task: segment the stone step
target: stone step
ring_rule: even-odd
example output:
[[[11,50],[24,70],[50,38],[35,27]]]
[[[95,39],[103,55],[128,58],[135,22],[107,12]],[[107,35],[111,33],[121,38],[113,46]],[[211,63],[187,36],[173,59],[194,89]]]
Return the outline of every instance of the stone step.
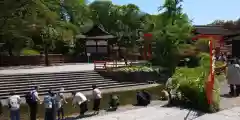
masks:
[[[46,81],[54,81],[65,80],[69,80],[73,79],[72,80],[76,79],[81,80],[85,80],[90,78],[97,79],[105,79],[101,76],[97,75],[92,75],[90,76],[66,76],[61,78],[59,75],[59,77],[55,77],[41,78],[17,78],[10,80],[7,79],[3,80],[0,81],[0,84],[15,83],[31,82]]]
[[[114,84],[98,84],[98,88],[101,89],[106,89],[115,88],[133,86],[143,85],[147,85],[147,83],[118,83]],[[68,93],[74,90],[75,91],[82,91],[80,92],[88,91],[92,89],[91,86],[82,87],[76,86],[75,87],[71,87],[65,88],[65,93]],[[0,91],[0,99],[5,99],[9,97],[9,93],[1,93]],[[46,89],[42,90],[42,87],[39,91],[39,95],[46,95],[48,90],[50,89]],[[15,93],[19,95],[22,97],[28,92],[30,92],[25,90],[23,91],[19,91]],[[59,87],[51,89],[54,91],[58,91],[59,89]]]
[[[111,80],[112,79],[106,79],[100,78],[102,79],[96,78],[87,78],[89,79],[83,78],[79,78],[71,79],[65,78],[67,79],[56,79],[58,80],[54,79],[46,80],[45,79],[41,80],[36,80],[32,81],[34,80],[29,81],[29,80],[25,82],[21,81],[22,82],[9,82],[7,81],[0,83],[0,88],[3,87],[9,87],[14,86],[18,85],[16,86],[32,85],[50,84],[60,83],[58,82],[61,81],[61,83],[76,82],[76,81],[81,82],[94,82]]]
[[[67,88],[76,86],[81,87],[88,87],[94,84],[94,82],[82,83],[80,82],[76,84],[67,84],[61,83],[63,84],[57,85],[53,84],[48,86],[40,86],[41,89],[45,89],[50,90],[48,89],[58,88],[62,87]],[[0,87],[0,93],[3,92],[9,92],[10,90],[17,91],[15,92],[20,91],[25,91],[25,90],[29,91],[33,88],[29,86],[22,86],[24,87],[19,87],[19,88],[17,87],[9,89],[11,90],[7,89],[1,89]],[[97,83],[100,84],[107,84],[112,85],[110,84],[120,83],[116,81],[101,81]]]
[[[90,85],[88,84],[92,85],[93,83],[97,84],[104,83],[108,82],[106,83],[116,83],[116,81],[112,81],[111,79],[106,80],[108,79],[100,79],[102,80],[92,81],[93,80],[87,81],[89,80],[81,81],[74,81],[66,82],[60,81],[62,82],[58,81],[57,82],[56,80],[54,84],[50,83],[47,81],[46,81],[43,83],[37,83],[33,84],[33,83],[22,85],[17,84],[10,86],[0,86],[0,91],[4,90],[6,91],[10,89],[32,89],[34,86],[39,85],[41,87],[47,87],[56,86],[77,85],[83,86],[84,85]]]
[[[29,74],[18,76],[2,76],[1,75],[0,80],[6,80],[4,79],[11,80],[22,78],[23,79],[36,78],[43,78],[56,77],[60,77],[75,76],[84,76],[82,77],[89,76],[99,76],[98,73],[95,72],[95,73],[90,72],[92,73],[84,72],[86,73],[81,72],[77,73],[70,73],[70,72],[66,74],[65,73],[63,74],[51,74],[47,75],[49,74],[43,75],[29,75]]]
[[[28,73],[14,74],[0,74],[0,77],[13,76],[19,76],[19,77],[28,75],[29,76],[33,75],[34,76],[38,76],[53,75],[66,74],[70,73],[74,74],[78,74],[81,73],[79,74],[83,73],[81,74],[92,73],[97,73],[97,72],[93,70],[88,70],[90,71],[67,71],[57,72],[53,72],[43,73],[45,72],[37,73]]]

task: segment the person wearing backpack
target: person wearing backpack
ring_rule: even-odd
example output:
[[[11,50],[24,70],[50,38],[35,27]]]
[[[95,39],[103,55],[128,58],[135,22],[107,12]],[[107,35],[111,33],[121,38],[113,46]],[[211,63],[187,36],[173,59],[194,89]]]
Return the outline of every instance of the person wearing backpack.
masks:
[[[15,94],[15,92],[11,92],[10,95],[10,97],[8,99],[8,106],[10,110],[10,119],[13,120],[20,120],[20,104],[21,100],[20,96]]]
[[[26,99],[26,103],[27,103],[30,109],[30,120],[36,120],[37,118],[37,111],[38,107],[38,103],[39,101],[41,105],[41,101],[38,95],[38,93],[39,87],[37,86],[35,86],[33,90],[26,94],[25,99]]]

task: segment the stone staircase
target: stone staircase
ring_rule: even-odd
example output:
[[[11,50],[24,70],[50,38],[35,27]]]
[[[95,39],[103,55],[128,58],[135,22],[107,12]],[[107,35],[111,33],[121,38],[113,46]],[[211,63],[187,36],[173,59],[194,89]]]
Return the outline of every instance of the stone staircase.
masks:
[[[80,91],[87,91],[91,90],[91,85],[96,84],[99,88],[104,89],[121,87],[132,86],[149,84],[147,83],[143,83],[123,82],[113,81],[113,80],[106,78],[104,78],[96,72],[94,71],[82,71],[80,72],[72,72],[50,73],[29,74],[9,75],[0,75],[0,99],[4,99],[8,97],[11,91],[15,91],[17,95],[23,96],[33,88],[33,86],[39,85],[40,89],[39,94],[42,95],[46,94],[49,89],[56,90],[57,90],[61,87],[65,87],[65,92],[69,92],[73,90]]]

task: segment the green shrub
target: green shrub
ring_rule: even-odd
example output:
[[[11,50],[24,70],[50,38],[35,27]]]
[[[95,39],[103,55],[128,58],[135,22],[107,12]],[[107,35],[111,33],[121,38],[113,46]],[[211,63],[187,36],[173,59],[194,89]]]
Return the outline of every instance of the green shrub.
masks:
[[[151,67],[143,66],[128,66],[126,67],[125,67],[114,69],[114,71],[119,72],[117,71],[128,72],[152,72],[155,70]]]
[[[40,55],[40,52],[32,49],[24,48],[26,49],[22,49],[21,51],[21,55],[29,55],[27,56],[32,55]]]
[[[206,88],[206,83],[209,73],[210,63],[210,59],[209,55],[205,54],[200,54],[199,57],[201,58],[200,61],[200,66],[193,68],[181,67],[176,69],[175,73],[172,77],[172,79],[167,82],[167,86],[168,90],[173,91],[173,94],[179,93],[181,94],[180,98],[174,98],[174,100],[178,100],[177,103],[181,103],[181,105],[185,105],[193,108],[207,112],[215,112],[219,110],[220,95],[219,90],[219,84],[217,80],[215,80],[214,88],[213,93],[213,104],[210,106],[207,101],[206,93],[205,86]]]
[[[209,52],[209,39],[200,39],[196,41],[195,45],[199,51],[200,50],[202,52]]]
[[[198,56],[199,53],[195,46],[194,46],[190,44],[183,44],[179,46],[179,57],[180,61],[178,65],[179,66],[183,66],[194,67],[199,66],[199,62],[200,58]]]

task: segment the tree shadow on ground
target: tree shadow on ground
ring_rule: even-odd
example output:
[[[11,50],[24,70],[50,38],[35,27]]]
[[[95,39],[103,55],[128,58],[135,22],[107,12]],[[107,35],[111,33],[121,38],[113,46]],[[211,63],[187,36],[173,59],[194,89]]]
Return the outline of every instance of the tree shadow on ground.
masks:
[[[224,95],[220,95],[220,97],[229,98],[234,98],[236,97],[229,94],[222,94]]]
[[[189,108],[189,107],[178,105],[164,104],[166,105],[162,105],[161,107],[165,107],[172,108],[170,107],[180,108],[180,110],[188,110],[188,112],[184,118],[184,120],[192,120],[197,118],[206,114],[206,113],[198,111],[194,109]]]
[[[97,114],[89,113],[87,114],[86,114],[82,116],[78,115],[80,116],[74,117],[68,117],[63,120],[75,120],[83,118],[91,117]]]

